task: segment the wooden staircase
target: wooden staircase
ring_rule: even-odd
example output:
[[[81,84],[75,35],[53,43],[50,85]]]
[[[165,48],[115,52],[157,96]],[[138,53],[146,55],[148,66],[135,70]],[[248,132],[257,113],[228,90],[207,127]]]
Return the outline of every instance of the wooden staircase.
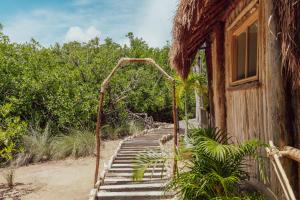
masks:
[[[96,199],[103,200],[123,200],[127,199],[134,200],[146,200],[171,199],[173,198],[173,194],[164,191],[164,187],[169,179],[167,171],[163,164],[156,165],[153,172],[153,167],[147,169],[143,179],[138,182],[134,182],[132,177],[137,154],[149,149],[156,151],[161,152],[159,141],[162,136],[169,133],[172,133],[172,129],[168,128],[162,128],[160,129],[155,129],[151,132],[125,141],[122,144],[105,176],[104,180],[96,194]]]

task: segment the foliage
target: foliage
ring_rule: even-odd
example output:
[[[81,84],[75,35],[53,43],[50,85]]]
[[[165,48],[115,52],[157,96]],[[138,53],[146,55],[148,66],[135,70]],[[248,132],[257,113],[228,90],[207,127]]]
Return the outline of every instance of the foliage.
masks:
[[[247,180],[249,176],[245,169],[245,160],[248,156],[252,156],[256,155],[256,150],[261,145],[257,140],[252,140],[239,144],[231,144],[225,132],[210,127],[209,129],[192,129],[189,136],[189,142],[191,145],[192,159],[186,162],[187,171],[178,174],[171,186],[172,187],[179,191],[183,199],[211,199],[216,197],[228,198],[238,198],[237,184],[243,180]]]
[[[185,101],[184,100],[186,94],[190,94],[194,92],[195,91],[200,95],[207,96],[208,89],[207,86],[207,78],[205,73],[199,73],[201,74],[195,73],[190,73],[190,74],[186,80],[182,80],[180,77],[176,76],[177,85],[176,90],[177,88],[176,95],[177,95],[176,99],[178,100],[177,105],[178,103],[179,107],[183,109]]]
[[[20,117],[14,116],[12,114],[12,104],[5,104],[1,106],[0,107],[0,163],[2,162],[6,162],[11,160],[14,154],[20,152],[22,149],[19,144],[20,139],[21,137],[24,133],[26,129],[26,123],[22,121],[21,121]]]
[[[72,132],[67,135],[58,136],[53,143],[53,157],[59,159],[71,156],[75,158],[93,155],[93,154],[95,147],[95,137],[94,133],[87,131],[81,131],[73,130]]]
[[[100,38],[95,38],[86,43],[72,42],[62,44],[55,44],[49,47],[44,47],[33,39],[29,42],[20,44],[12,42],[4,35],[0,25],[0,106],[1,110],[0,117],[0,163],[8,160],[21,151],[21,137],[26,131],[26,124],[45,128],[50,120],[53,137],[63,134],[67,135],[70,129],[91,131],[95,129],[96,113],[99,90],[102,82],[116,64],[121,57],[153,58],[167,73],[173,74],[169,66],[168,55],[170,48],[168,44],[161,48],[153,48],[140,38],[136,38],[131,32],[127,36],[130,44],[122,46],[107,38],[100,42]],[[108,124],[114,129],[113,138],[128,135],[128,111],[135,113],[147,113],[151,115],[158,121],[172,121],[171,109],[172,101],[170,86],[164,79],[158,70],[151,66],[139,63],[126,66],[116,73],[109,85],[104,101],[104,113],[103,124]],[[29,133],[24,145],[33,145],[36,149],[40,148],[34,141],[42,140],[47,135]],[[27,153],[36,155],[36,160],[41,157],[27,148]],[[66,136],[65,141],[72,140]],[[106,134],[107,139],[112,134]]]
[[[135,164],[133,174],[133,180],[135,181],[139,181],[143,179],[145,171],[149,168],[153,168],[152,172],[153,174],[154,170],[158,164],[162,164],[164,167],[168,157],[164,154],[153,150],[147,150],[146,153],[137,154],[139,155],[136,158],[137,163]],[[163,167],[161,177],[163,177],[163,173],[164,169]]]
[[[188,147],[182,146],[179,148],[177,158],[181,163],[182,168],[177,170],[177,175],[167,188],[177,191],[181,198],[189,200],[198,199],[209,199],[207,200],[216,199],[239,199],[237,200],[256,199],[250,195],[241,193],[240,192],[238,187],[240,182],[249,179],[249,174],[245,171],[246,159],[250,157],[256,157],[256,151],[262,144],[256,140],[252,140],[237,144],[230,143],[230,138],[227,137],[227,133],[224,132],[215,128],[201,129],[203,128],[191,129],[188,136],[188,139],[190,144]],[[139,163],[136,167],[135,179],[143,176],[146,167],[155,160],[164,159],[168,159],[163,154],[160,158],[158,154],[154,155],[151,153],[146,152],[138,157]],[[139,159],[141,158],[148,158],[146,159]]]
[[[176,97],[177,103],[181,109],[182,110],[184,110],[185,128],[185,135],[187,135],[188,127],[188,119],[190,118],[189,113],[189,107],[193,106],[193,108],[195,108],[195,104],[188,103],[191,102],[195,102],[195,100],[189,101],[189,98],[194,96],[195,91],[199,96],[203,96],[204,98],[202,99],[206,99],[208,98],[208,94],[207,81],[206,73],[190,73],[188,77],[184,80],[179,77],[176,77],[177,82],[176,91]]]
[[[123,124],[115,128],[110,125],[107,124],[102,127],[101,129],[101,133],[102,139],[108,139],[113,140],[124,137],[130,135],[134,134],[142,130],[143,128],[141,125],[134,121],[131,121],[127,124]]]
[[[116,64],[121,57],[151,57],[169,73],[171,73],[168,60],[169,45],[159,48],[151,48],[142,39],[136,38],[133,34],[129,34],[130,45],[121,46],[108,38],[102,43],[96,38],[86,43],[70,42],[62,45],[56,44],[47,48],[42,46],[36,40],[23,44],[12,43],[7,36],[1,34],[0,41],[0,105],[11,103],[15,108],[15,115],[33,125],[38,121],[42,127],[50,120],[53,127],[63,131],[69,128],[81,129],[94,127],[98,97],[98,91],[102,82]],[[171,97],[168,85],[157,69],[145,64],[131,64],[121,69],[110,83],[104,103],[106,117],[105,122],[111,124],[115,127],[125,122],[127,109],[133,112],[159,113],[165,114],[165,109],[171,106]],[[166,120],[171,120],[171,108],[167,115]]]

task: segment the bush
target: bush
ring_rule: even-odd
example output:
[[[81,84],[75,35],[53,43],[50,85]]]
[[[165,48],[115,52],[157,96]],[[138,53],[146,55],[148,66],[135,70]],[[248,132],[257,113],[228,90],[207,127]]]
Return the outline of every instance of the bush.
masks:
[[[35,162],[45,161],[51,159],[52,155],[52,147],[53,139],[54,139],[51,134],[50,126],[49,122],[44,129],[39,128],[41,127],[30,128],[29,130],[29,134],[23,136],[23,141],[24,152],[18,155],[17,160],[16,158],[17,165],[26,165],[30,163]]]
[[[113,127],[109,125],[104,125],[101,129],[101,138],[105,140],[107,140],[105,139],[114,140],[118,138],[118,136]]]
[[[114,140],[120,138],[126,137],[126,136],[135,134],[143,130],[144,128],[143,124],[140,122],[131,120],[129,123],[119,125],[118,127],[114,128],[108,124],[103,126],[101,129],[101,138],[103,139],[107,139]]]
[[[129,132],[131,135],[134,134],[141,132],[144,128],[144,124],[143,123],[138,121],[133,121],[133,120],[129,122]]]
[[[15,154],[21,151],[20,140],[20,139],[25,132],[26,128],[26,123],[21,121],[20,117],[14,117],[11,115],[12,109],[12,104],[5,104],[1,106],[0,107],[0,164],[2,163],[6,163],[12,159]]]
[[[81,131],[75,130],[73,131],[67,135],[58,136],[55,140],[53,146],[53,157],[57,159],[65,158],[66,157],[71,156],[75,158],[93,155],[95,147],[95,137],[94,133],[87,131]]]

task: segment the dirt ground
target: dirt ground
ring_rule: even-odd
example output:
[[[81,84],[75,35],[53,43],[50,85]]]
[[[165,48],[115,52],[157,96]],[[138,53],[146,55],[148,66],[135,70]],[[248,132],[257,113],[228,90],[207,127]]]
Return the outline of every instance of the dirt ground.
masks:
[[[3,169],[1,169],[0,176],[0,199],[23,200],[80,200],[87,199],[89,192],[93,185],[93,179],[95,163],[95,158],[90,157],[86,158],[74,159],[69,159],[58,161],[53,161],[17,168],[15,172],[15,187],[11,191],[5,184],[5,180],[3,177]],[[101,169],[103,169],[104,162],[107,162],[115,151],[120,141],[116,140],[117,141],[110,141],[104,142],[104,149],[102,150]]]

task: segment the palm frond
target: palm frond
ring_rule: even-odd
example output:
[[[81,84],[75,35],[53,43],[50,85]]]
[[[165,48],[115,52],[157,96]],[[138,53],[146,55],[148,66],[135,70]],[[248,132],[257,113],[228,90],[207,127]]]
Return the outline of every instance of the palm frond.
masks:
[[[152,150],[151,151],[150,149],[146,151],[137,155],[136,159],[136,163],[134,167],[133,174],[133,180],[135,181],[139,181],[143,179],[145,172],[147,169],[152,168],[152,175],[154,172],[155,167],[159,164],[162,164],[163,166],[161,177],[163,177],[164,167],[165,164],[168,158],[169,157],[165,154]]]

